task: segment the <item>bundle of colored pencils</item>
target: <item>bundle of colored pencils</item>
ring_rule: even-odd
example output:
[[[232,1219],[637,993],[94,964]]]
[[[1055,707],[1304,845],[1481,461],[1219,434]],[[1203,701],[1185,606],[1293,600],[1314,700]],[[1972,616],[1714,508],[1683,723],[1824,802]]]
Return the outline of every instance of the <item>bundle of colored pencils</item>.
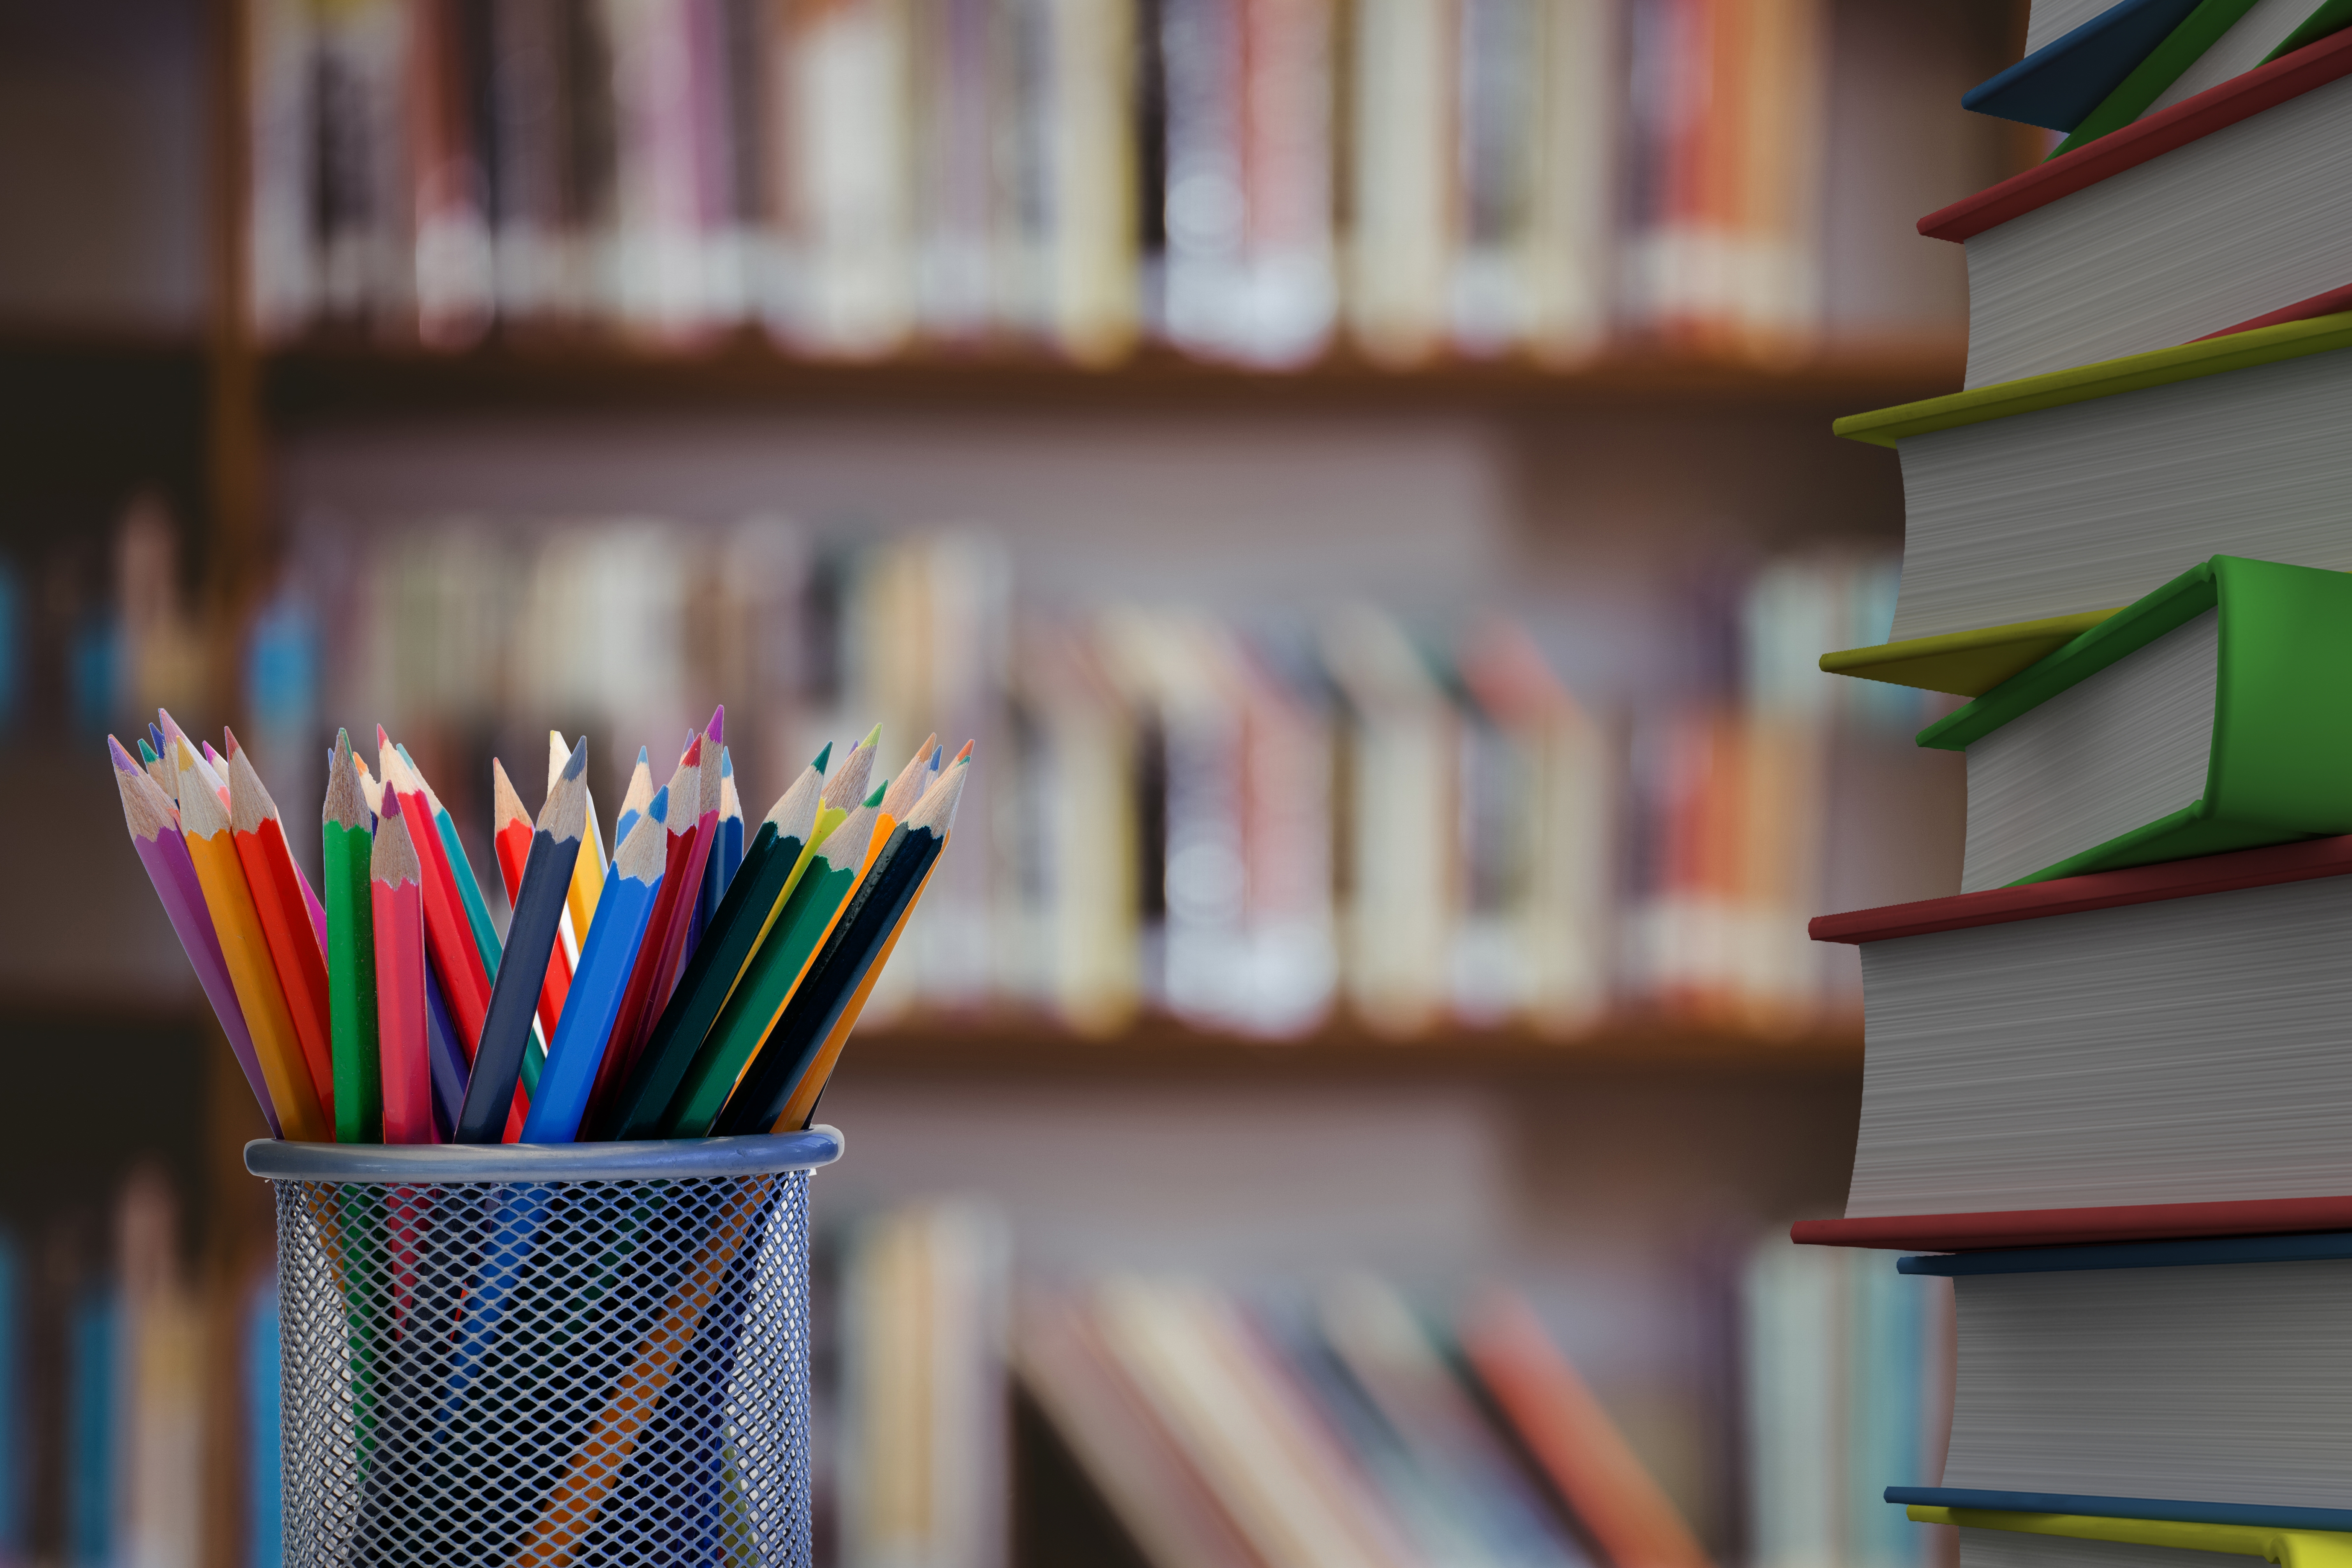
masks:
[[[947,763],[930,738],[895,776],[869,790],[878,725],[827,780],[828,744],[747,837],[720,710],[688,744],[667,784],[656,791],[642,749],[607,856],[584,775],[586,747],[551,732],[548,793],[534,821],[501,763],[493,762],[494,857],[513,914],[500,937],[451,816],[407,754],[380,730],[373,773],[341,732],[331,753],[322,826],[323,898],[295,860],[277,806],[232,734],[224,753],[189,738],[164,712],[133,754],[108,738],[131,837],[275,1136],[292,1141],[412,1143],[697,1138],[803,1128],[946,844],[971,761],[970,744]]]

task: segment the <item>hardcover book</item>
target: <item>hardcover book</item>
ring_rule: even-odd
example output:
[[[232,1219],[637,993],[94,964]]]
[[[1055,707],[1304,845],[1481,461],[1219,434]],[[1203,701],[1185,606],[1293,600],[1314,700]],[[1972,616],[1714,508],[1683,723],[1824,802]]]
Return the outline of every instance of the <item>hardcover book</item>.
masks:
[[[1969,775],[1964,892],[2352,831],[2352,575],[2303,567],[2216,555],[1919,733],[1920,745],[1965,752]]]

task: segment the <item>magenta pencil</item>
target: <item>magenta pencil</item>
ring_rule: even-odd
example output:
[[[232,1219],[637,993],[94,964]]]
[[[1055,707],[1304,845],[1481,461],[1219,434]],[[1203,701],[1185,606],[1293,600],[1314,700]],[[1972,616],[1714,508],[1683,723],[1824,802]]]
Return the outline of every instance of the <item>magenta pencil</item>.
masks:
[[[275,1138],[282,1134],[244,1015],[236,995],[185,844],[178,829],[176,814],[168,796],[111,735],[108,744],[133,845]]]
[[[385,1143],[421,1144],[440,1142],[435,1121],[427,1013],[425,931],[421,868],[409,826],[396,791],[387,790],[371,855],[371,891],[378,1025],[378,1052],[383,1082],[383,1131]]]

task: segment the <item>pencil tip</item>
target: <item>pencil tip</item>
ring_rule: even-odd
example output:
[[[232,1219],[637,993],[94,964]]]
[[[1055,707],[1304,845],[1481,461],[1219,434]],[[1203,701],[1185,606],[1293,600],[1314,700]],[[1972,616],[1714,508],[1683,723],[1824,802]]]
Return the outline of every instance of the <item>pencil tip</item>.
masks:
[[[963,762],[969,760],[973,754],[975,741],[968,740],[956,756],[955,762]]]
[[[731,760],[731,752],[723,743],[720,748],[719,758],[720,774],[723,779],[732,779],[733,773]]]
[[[833,742],[827,741],[811,765],[821,774],[824,773],[828,765],[833,748]]]
[[[887,782],[877,785],[862,804],[866,807],[878,809],[887,793],[888,785]]]
[[[667,825],[670,800],[670,789],[666,784],[654,795],[647,805],[643,816],[655,821]]]
[[[723,703],[717,706],[705,731],[706,735],[715,743],[723,740],[725,710]]]
[[[380,815],[386,821],[397,819],[402,816],[397,790],[388,788],[383,793]]]
[[[566,780],[576,778],[583,774],[587,752],[587,738],[584,733],[572,748],[560,776]]]
[[[130,770],[137,768],[138,764],[116,737],[110,733],[107,737],[107,742],[111,761],[119,770]]]
[[[943,747],[934,745],[927,764],[928,771],[934,773],[940,770],[943,752]]]
[[[639,766],[649,766],[649,752],[647,747],[641,745],[636,762]]]
[[[877,721],[860,743],[860,749],[871,748],[877,745],[881,724]]]
[[[240,753],[241,748],[232,730],[225,724],[224,728],[225,752],[227,756],[234,757]]]
[[[142,763],[151,764],[160,761],[160,752],[145,737],[138,739],[139,756]]]

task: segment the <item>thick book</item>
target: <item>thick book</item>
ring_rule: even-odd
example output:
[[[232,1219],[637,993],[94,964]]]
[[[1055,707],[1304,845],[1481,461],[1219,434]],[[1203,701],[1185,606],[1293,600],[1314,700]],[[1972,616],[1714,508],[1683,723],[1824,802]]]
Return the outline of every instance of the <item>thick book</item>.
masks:
[[[1866,1047],[1862,1105],[1847,1221],[2126,1205],[2209,1205],[2352,1193],[2352,1142],[2341,1134],[2352,1106],[2352,837],[2332,837],[1816,919],[1815,939],[1859,944],[1864,983]]]
[[[2352,831],[2352,575],[2217,554],[1919,733],[1919,745],[1965,753],[1969,783],[1964,892]]]
[[[2352,1426],[2339,1417],[2352,1398],[2352,1316],[2342,1310],[2352,1283],[2352,1256],[2315,1257],[2300,1244],[2184,1242],[2137,1248],[2120,1263],[2051,1269],[2029,1254],[2008,1259],[1963,1258],[1938,1270],[1952,1277],[1957,1313],[1957,1389],[1948,1453],[1939,1487],[1889,1487],[1890,1502],[2343,1530],[2352,1527]]]
[[[2346,241],[2352,232],[2352,33],[2341,32],[2158,111],[1919,220],[1920,233],[1965,245],[1970,293],[1968,386],[1973,388],[2187,342],[2347,284]]]
[[[2352,531],[2342,525],[2343,429],[2352,423],[2352,311],[2273,326],[1849,417],[1833,426],[1842,437],[1895,447],[1901,460],[1906,510],[1906,555],[1891,639],[1900,641],[2126,605],[2163,584],[2188,562],[2223,552],[2334,569],[2352,568]]]

